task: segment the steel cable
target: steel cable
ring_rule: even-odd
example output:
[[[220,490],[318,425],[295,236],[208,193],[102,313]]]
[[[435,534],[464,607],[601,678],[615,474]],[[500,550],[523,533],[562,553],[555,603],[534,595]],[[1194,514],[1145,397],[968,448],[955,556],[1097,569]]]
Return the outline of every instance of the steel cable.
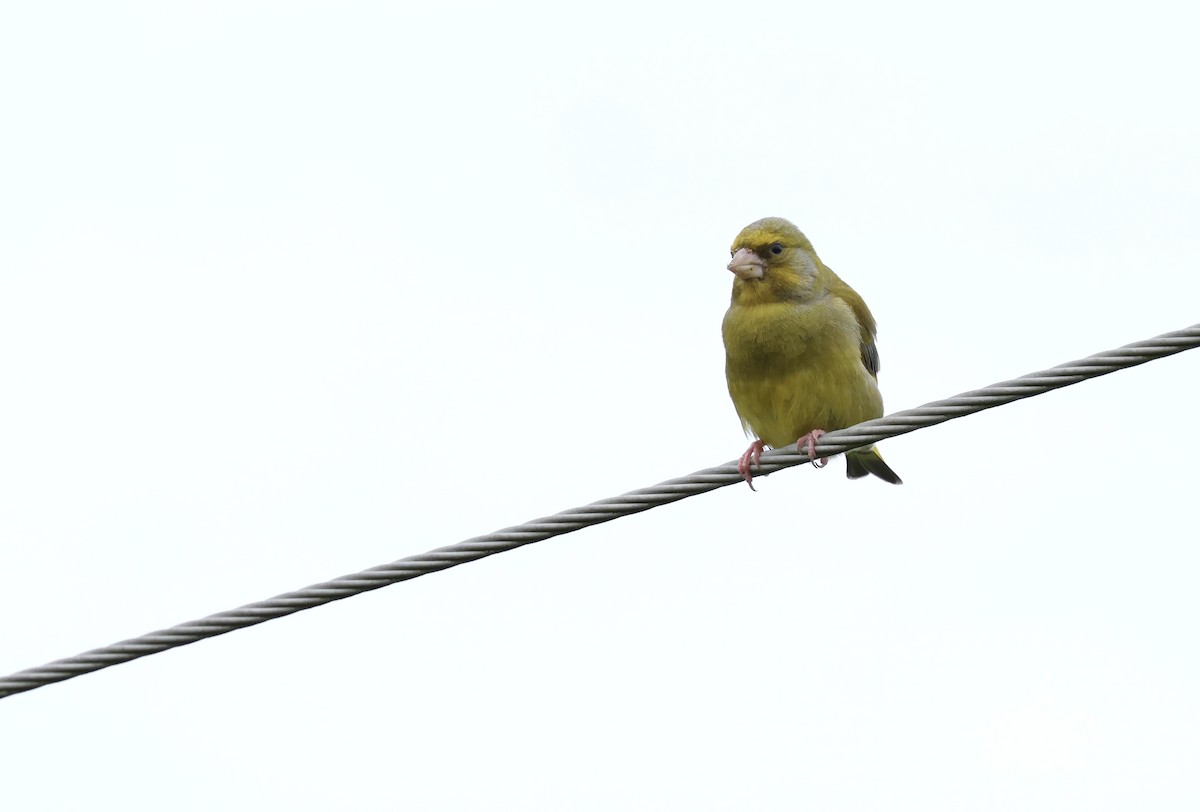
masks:
[[[0,699],[148,655],[195,642],[472,561],[743,481],[732,462],[478,537],[223,612],[14,673],[0,679]],[[818,456],[829,456],[950,420],[1046,392],[1200,346],[1200,324],[1021,377],[825,434],[814,448]],[[767,452],[762,457],[760,472],[764,474],[809,461],[791,447]]]

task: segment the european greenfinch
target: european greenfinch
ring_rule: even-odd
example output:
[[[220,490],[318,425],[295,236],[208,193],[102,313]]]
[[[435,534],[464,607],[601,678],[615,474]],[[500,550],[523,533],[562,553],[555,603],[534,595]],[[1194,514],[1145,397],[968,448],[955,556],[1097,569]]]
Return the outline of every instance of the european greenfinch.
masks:
[[[731,304],[722,323],[728,390],[746,433],[755,439],[738,462],[738,469],[752,489],[752,468],[758,464],[765,446],[775,448],[796,442],[798,452],[803,447],[816,465],[814,444],[826,431],[845,428],[883,415],[883,403],[877,384],[879,357],[875,342],[875,320],[861,297],[820,260],[807,237],[793,224],[782,218],[768,217],[746,226],[733,241],[728,269],[735,274]],[[847,452],[847,476],[852,479],[871,474],[896,485],[902,482],[873,446]]]

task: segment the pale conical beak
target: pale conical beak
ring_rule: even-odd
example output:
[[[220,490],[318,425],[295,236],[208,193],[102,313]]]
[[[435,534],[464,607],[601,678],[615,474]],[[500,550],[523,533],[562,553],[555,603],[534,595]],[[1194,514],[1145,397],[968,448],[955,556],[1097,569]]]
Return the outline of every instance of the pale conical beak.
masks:
[[[727,267],[742,280],[759,279],[763,277],[765,270],[765,263],[753,250],[743,247],[736,251]]]

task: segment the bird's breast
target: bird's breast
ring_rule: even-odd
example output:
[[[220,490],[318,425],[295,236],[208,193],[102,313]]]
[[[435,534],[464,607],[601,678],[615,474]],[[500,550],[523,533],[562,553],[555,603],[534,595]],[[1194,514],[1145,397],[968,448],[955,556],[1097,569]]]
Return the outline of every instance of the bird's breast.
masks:
[[[875,382],[861,362],[861,331],[851,309],[841,299],[831,298],[811,305],[773,304],[729,308],[722,326],[727,354],[726,370],[730,395],[746,429],[771,446],[783,446],[815,428],[834,430],[882,414],[882,403]]]
[[[859,340],[857,324],[848,308],[832,300],[827,303],[807,305],[780,303],[730,307],[722,324],[728,363],[756,374],[795,369],[829,356],[841,353],[858,354]]]

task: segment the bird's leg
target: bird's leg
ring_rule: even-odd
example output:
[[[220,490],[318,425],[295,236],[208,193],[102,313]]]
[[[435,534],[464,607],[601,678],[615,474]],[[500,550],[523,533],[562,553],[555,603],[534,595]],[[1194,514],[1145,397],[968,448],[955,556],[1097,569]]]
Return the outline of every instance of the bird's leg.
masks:
[[[752,481],[752,466],[758,466],[764,447],[762,440],[755,440],[739,459],[737,469],[751,489],[755,490]]]
[[[815,442],[827,433],[821,429],[815,429],[798,439],[797,444],[797,452],[806,451],[814,467],[818,468],[823,468],[827,464],[828,458],[823,457],[818,461],[815,455]]]

